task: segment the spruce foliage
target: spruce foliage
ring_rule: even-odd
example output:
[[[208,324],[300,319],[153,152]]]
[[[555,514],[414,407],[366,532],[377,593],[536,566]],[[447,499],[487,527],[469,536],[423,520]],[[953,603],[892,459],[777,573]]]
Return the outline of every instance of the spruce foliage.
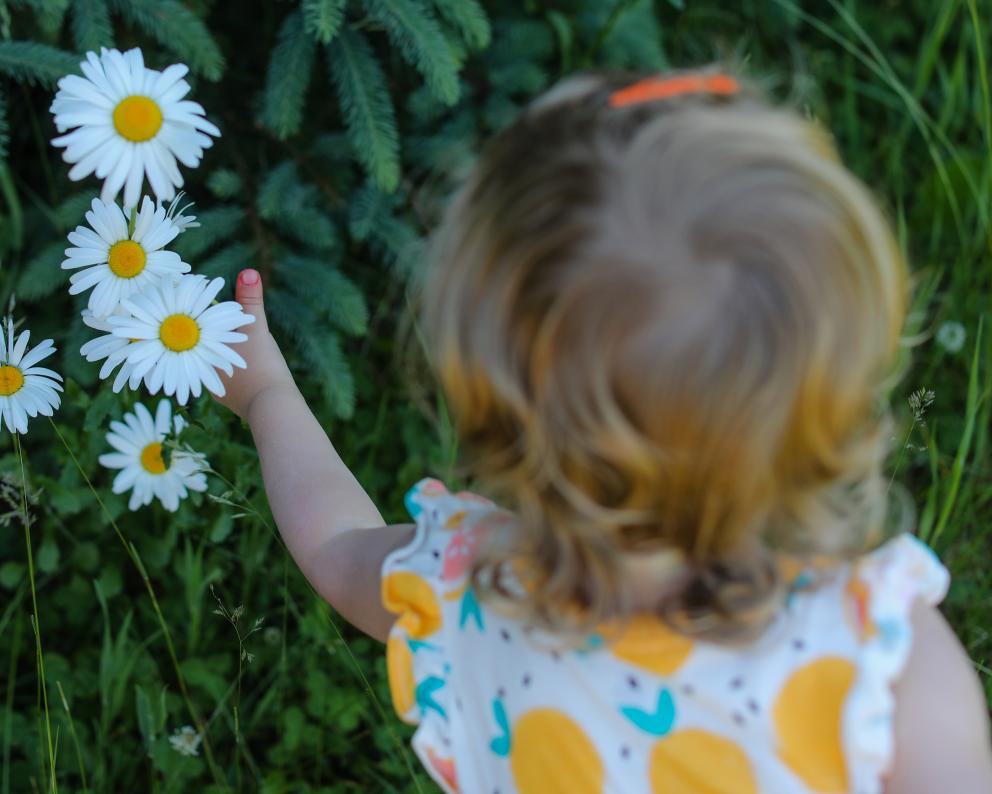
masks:
[[[336,88],[352,146],[357,157],[381,187],[387,190],[394,190],[399,180],[399,141],[394,109],[386,85],[385,76],[368,40],[359,31],[342,31],[329,51],[330,75]]]
[[[279,137],[284,139],[298,132],[301,122],[306,92],[309,84],[316,47],[314,36],[304,28],[304,15],[298,10],[286,16],[281,29],[269,63],[263,100],[262,122]]]
[[[321,44],[329,43],[341,26],[345,17],[345,9],[347,0],[303,0],[302,9],[306,30]]]

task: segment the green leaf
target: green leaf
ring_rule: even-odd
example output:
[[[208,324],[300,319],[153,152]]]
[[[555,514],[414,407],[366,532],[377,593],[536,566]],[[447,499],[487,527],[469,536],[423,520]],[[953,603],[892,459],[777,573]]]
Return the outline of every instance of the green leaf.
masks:
[[[112,24],[106,0],[72,0],[72,6],[71,29],[76,48],[79,52],[98,51],[102,47],[112,47],[114,39]]]
[[[64,239],[47,245],[26,264],[20,274],[15,291],[18,299],[30,302],[48,296],[67,283],[68,274],[59,267],[64,259],[64,251],[67,245]]]
[[[1,41],[0,46],[0,74],[4,74],[20,82],[30,84],[38,83],[49,87],[53,86],[59,78],[68,74],[78,72],[79,62],[78,57],[55,47],[28,41]]]
[[[264,125],[275,133],[278,138],[284,139],[298,132],[302,121],[305,97],[310,80],[316,45],[313,38],[304,30],[303,17],[298,10],[286,17],[280,29],[277,42],[273,49],[267,72],[265,89],[263,94],[261,119]]]
[[[337,335],[327,330],[310,308],[304,303],[291,297],[281,289],[271,289],[266,296],[267,313],[274,323],[284,330],[292,339],[301,356],[313,371],[312,375],[320,384],[331,408],[338,417],[346,419],[353,415],[355,404],[355,386],[350,367],[341,349]]]
[[[460,91],[458,79],[459,66],[431,11],[417,0],[363,0],[369,16],[382,24],[392,42],[400,51],[404,59],[416,67],[424,77],[428,85],[438,98],[450,105],[457,101]]]
[[[148,35],[174,54],[194,72],[211,81],[219,80],[225,68],[224,57],[218,45],[201,18],[177,0],[112,0],[113,7],[131,24],[140,28]]]
[[[323,44],[330,42],[339,30],[343,21],[347,0],[303,0],[302,9],[306,31]]]
[[[19,583],[23,577],[26,567],[24,564],[18,561],[9,561],[0,565],[0,586],[9,589],[15,588]]]
[[[482,49],[489,45],[491,38],[491,30],[487,14],[477,0],[433,0],[433,4],[441,18],[458,30],[463,40],[471,47],[477,49]]]
[[[72,195],[65,199],[55,208],[53,221],[57,231],[65,232],[83,223],[86,211],[90,209],[94,196],[93,191],[84,191]]]
[[[38,550],[36,559],[38,570],[47,574],[53,573],[57,569],[60,557],[58,546],[50,540],[46,540],[41,545]]]
[[[331,78],[336,88],[351,142],[358,159],[384,190],[394,190],[399,180],[399,142],[393,105],[387,90],[385,75],[367,40],[360,33],[344,28],[328,48],[328,56]]]

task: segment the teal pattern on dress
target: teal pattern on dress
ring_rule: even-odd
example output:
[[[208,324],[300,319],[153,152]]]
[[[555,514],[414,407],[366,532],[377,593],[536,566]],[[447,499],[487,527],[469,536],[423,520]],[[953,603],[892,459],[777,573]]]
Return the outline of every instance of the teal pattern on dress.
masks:
[[[666,688],[662,688],[659,693],[656,706],[654,712],[648,712],[635,707],[621,707],[621,713],[639,729],[654,736],[662,737],[670,731],[675,720],[675,703],[670,691]]]

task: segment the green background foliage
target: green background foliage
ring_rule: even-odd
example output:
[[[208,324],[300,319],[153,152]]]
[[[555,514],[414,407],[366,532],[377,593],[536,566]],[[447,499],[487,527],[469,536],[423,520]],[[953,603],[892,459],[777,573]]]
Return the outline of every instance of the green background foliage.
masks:
[[[0,0],[0,300],[29,322],[34,339],[54,336],[68,386],[55,426],[37,418],[24,444],[41,643],[34,638],[18,459],[9,434],[0,433],[0,793],[51,790],[51,758],[62,791],[431,791],[389,706],[381,647],[349,629],[307,588],[272,530],[249,433],[207,397],[187,409],[193,423],[184,440],[208,454],[215,472],[208,496],[194,495],[173,515],[155,506],[131,514],[97,463],[107,422],[133,404],[136,394],[113,395],[76,351],[87,336],[60,265],[66,232],[79,223],[97,184],[73,184],[49,140],[56,134],[48,111],[56,81],[90,48],[141,46],[152,68],[183,61],[192,69],[193,94],[224,134],[187,181],[203,226],[184,234],[176,247],[197,272],[230,276],[252,263],[266,278],[271,322],[307,395],[340,451],[391,520],[403,520],[402,491],[426,473],[450,478],[457,448],[441,402],[429,384],[411,387],[411,347],[396,341],[410,306],[410,286],[422,264],[425,236],[481,141],[511,121],[521,104],[565,74],[593,66],[655,70],[730,57],[741,62],[775,94],[831,126],[847,163],[876,190],[896,224],[918,280],[903,379],[892,398],[902,426],[892,466],[917,503],[920,533],[941,552],[956,577],[946,609],[990,692],[992,585],[987,577],[992,499],[989,428],[992,345],[977,332],[992,295],[989,224],[992,151],[987,0],[819,0],[801,5],[790,0],[557,0],[311,0],[236,4],[197,0]],[[188,758],[172,750],[167,737],[186,724],[206,725],[209,750]],[[957,353],[935,344],[935,331],[946,321],[963,323],[968,339]],[[921,386],[935,389],[936,403],[916,422],[905,397]],[[37,645],[44,649],[44,690],[37,666]],[[47,699],[52,732],[47,739],[43,700]]]

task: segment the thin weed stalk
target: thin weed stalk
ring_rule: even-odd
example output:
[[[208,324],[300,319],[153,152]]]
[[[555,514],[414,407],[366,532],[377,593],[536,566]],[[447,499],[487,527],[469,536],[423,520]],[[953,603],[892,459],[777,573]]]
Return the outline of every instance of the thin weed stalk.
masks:
[[[34,631],[36,656],[44,713],[50,778],[48,787],[53,793],[58,791],[54,749],[47,693],[47,689],[38,605],[36,591],[36,582],[30,529],[31,525],[27,495],[27,484],[23,451],[20,439],[20,434],[15,432],[13,436],[15,449],[18,457],[22,488],[22,522],[24,527],[32,607],[32,626]]]
[[[353,670],[361,682],[363,691],[372,703],[383,724],[387,727],[391,740],[396,744],[408,772],[418,792],[424,793],[409,757],[408,750],[392,726],[391,717],[386,711],[376,694],[370,682],[339,627],[327,610],[326,602],[314,589],[308,580],[304,577],[304,581],[312,596],[323,608],[327,619],[347,655]],[[288,558],[289,554],[279,533],[259,510],[252,505],[244,494],[229,480],[220,473],[208,468],[207,472],[217,477],[227,486],[231,494],[242,501],[238,502],[222,497],[211,496],[212,500],[240,509],[244,515],[254,515],[276,539]]]
[[[138,552],[133,543],[128,542],[59,429],[55,422],[49,417],[53,429],[98,503],[105,517],[110,524],[142,579],[159,623],[166,643],[168,652],[180,689],[185,704],[201,736],[206,759],[215,783],[219,786],[225,787],[225,781],[215,761],[204,723],[190,696],[176,653],[170,630],[166,622],[150,579]]]
[[[0,781],[2,794],[10,794],[10,765],[12,731],[13,701],[18,656],[20,651],[20,647],[23,617],[19,611],[13,629],[13,638],[10,648],[10,658],[7,677],[5,710],[4,719],[4,736],[0,768]]]
[[[85,766],[83,762],[82,754],[74,722],[69,705],[60,681],[57,680],[56,683],[69,727],[70,734],[73,741],[76,757],[84,793],[85,794],[89,791]]]

